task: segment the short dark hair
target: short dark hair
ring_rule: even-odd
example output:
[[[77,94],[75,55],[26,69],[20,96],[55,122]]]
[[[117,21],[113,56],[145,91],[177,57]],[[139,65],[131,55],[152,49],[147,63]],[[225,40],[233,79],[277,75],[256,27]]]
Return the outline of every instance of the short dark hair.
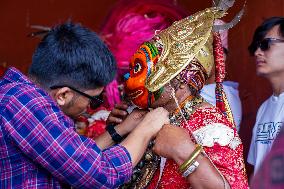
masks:
[[[254,54],[257,49],[257,45],[260,41],[264,39],[265,36],[268,32],[270,30],[275,26],[277,25],[281,26],[279,28],[279,32],[282,37],[284,37],[284,17],[271,17],[263,22],[255,31],[252,42],[251,43],[248,48],[249,51],[251,55],[255,55]]]
[[[107,47],[97,35],[96,33],[78,24],[74,24],[70,21],[55,27],[49,31],[39,44],[33,55],[31,66],[29,70],[29,75],[37,81],[42,87],[47,88],[56,85],[64,85],[84,89],[95,89],[99,87],[105,86],[114,79],[116,72],[116,63],[113,56]]]

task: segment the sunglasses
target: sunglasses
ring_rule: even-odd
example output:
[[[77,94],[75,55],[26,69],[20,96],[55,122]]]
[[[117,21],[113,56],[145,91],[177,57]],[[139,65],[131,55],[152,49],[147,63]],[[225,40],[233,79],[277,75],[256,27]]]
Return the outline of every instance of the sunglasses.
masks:
[[[276,43],[283,43],[284,41],[283,39],[271,38],[266,38],[261,41],[256,43],[256,46],[255,46],[253,54],[254,54],[257,49],[260,48],[261,51],[265,51],[269,50],[269,49],[271,45],[271,44]]]
[[[91,96],[73,87],[67,86],[63,86],[58,85],[54,86],[51,86],[50,89],[56,89],[60,88],[67,87],[81,95],[88,98],[89,100],[90,98],[90,108],[94,110],[95,109],[102,105],[103,101],[103,98],[102,94],[95,96]]]

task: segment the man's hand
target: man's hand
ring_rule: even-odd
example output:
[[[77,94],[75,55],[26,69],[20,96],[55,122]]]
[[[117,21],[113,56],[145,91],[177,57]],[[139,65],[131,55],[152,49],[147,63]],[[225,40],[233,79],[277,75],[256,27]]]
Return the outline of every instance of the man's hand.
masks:
[[[147,112],[147,111],[136,109],[134,109],[125,119],[123,122],[115,127],[117,131],[120,135],[124,135],[129,133],[130,132],[142,121],[144,117]]]
[[[161,107],[160,107],[153,110],[146,114],[144,118],[141,122],[137,127],[137,131],[138,129],[141,134],[150,136],[151,138],[155,136],[156,136],[157,132],[161,129],[164,124],[168,124],[169,122],[169,112],[165,109]]]
[[[158,108],[154,110],[153,110],[146,114],[142,121],[138,124],[138,125],[120,144],[125,147],[128,151],[131,157],[133,166],[135,166],[139,161],[142,157],[149,143],[149,142],[157,133],[162,127],[165,124],[169,123],[169,115],[168,111],[163,108]]]
[[[155,144],[153,148],[154,152],[163,157],[164,157],[175,160],[179,165],[183,163],[190,155],[194,150],[196,145],[192,142],[189,134],[185,129],[178,127],[170,125],[164,125],[157,135],[156,139],[155,140]]]
[[[117,125],[116,124],[115,117],[111,118],[112,121],[107,124],[112,124],[116,125],[115,129],[118,134],[122,136],[124,136],[128,134],[140,123],[147,112],[142,110],[140,110],[136,109],[138,110],[133,110],[133,112],[127,116],[126,117],[127,113],[125,113],[125,116],[123,115],[122,114],[124,121]],[[102,149],[104,149],[114,144],[112,139],[111,138],[109,133],[107,132],[105,132],[105,133],[96,138],[95,140],[98,146]],[[128,106],[125,104],[123,105],[119,104],[121,105],[117,105],[118,109],[112,111],[114,116],[114,114],[118,115],[122,115],[121,114],[124,110],[120,110],[123,109],[127,109]]]
[[[122,123],[122,121],[126,118],[128,114],[126,110],[127,110],[128,106],[125,102],[122,102],[122,103],[115,105],[114,109],[111,112],[106,122],[108,124],[118,124]]]

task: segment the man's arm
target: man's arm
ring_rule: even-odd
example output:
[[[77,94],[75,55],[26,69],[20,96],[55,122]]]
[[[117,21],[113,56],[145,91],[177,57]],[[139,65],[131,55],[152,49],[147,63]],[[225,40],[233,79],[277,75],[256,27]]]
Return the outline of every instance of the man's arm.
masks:
[[[99,188],[103,187],[110,188],[115,188],[129,180],[132,172],[132,158],[134,166],[143,154],[150,139],[161,128],[167,117],[168,113],[163,109],[159,109],[146,116],[144,120],[144,124],[140,124],[124,143],[102,151],[93,140],[79,135],[75,132],[73,121],[66,117],[48,96],[44,97],[34,93],[35,94],[20,93],[16,96],[12,96],[6,107],[4,114],[9,121],[5,126],[11,138],[24,154],[26,154],[31,160],[36,162],[49,171],[55,177],[66,182],[75,187],[94,188]],[[159,121],[153,121],[156,116],[161,114]],[[141,146],[138,151],[132,146]],[[135,140],[138,135],[143,139]]]
[[[195,144],[192,142],[188,133],[185,129],[169,125],[165,125],[158,134],[155,142],[154,151],[161,156],[175,160],[175,161],[179,166],[188,159],[195,148]],[[222,177],[214,167],[212,163],[210,162],[208,158],[200,154],[196,160],[199,164],[196,170],[192,173],[186,178],[191,184],[192,188],[203,189],[209,189],[224,188],[224,184],[229,185],[225,178],[224,180]]]
[[[125,132],[130,132],[136,125],[136,127],[120,144],[126,148],[129,152],[132,159],[132,163],[133,167],[137,164],[142,157],[150,141],[156,134],[164,124],[169,123],[168,112],[163,108],[157,108],[148,113],[147,112],[146,116],[144,111],[135,110],[120,124],[116,127],[120,127]],[[107,143],[107,137],[110,138],[109,134],[102,137],[105,138]],[[137,126],[137,124],[141,118],[145,116]],[[122,130],[118,130],[118,132],[120,131]]]
[[[74,123],[64,115],[49,97],[44,97],[25,94],[20,94],[16,97],[12,96],[5,110],[5,114],[9,122],[5,127],[9,133],[11,138],[24,154],[25,154],[32,160],[36,162],[49,171],[55,177],[66,182],[75,187],[94,188],[106,187],[111,188],[116,187],[130,179],[132,171],[131,157],[125,147],[118,145],[103,151],[99,149],[93,140],[78,135],[74,130]]]
[[[128,106],[124,104],[120,104],[122,105],[117,105],[112,111],[108,119],[107,123],[116,125],[114,128],[119,135],[123,137],[124,137],[133,130],[140,123],[147,112],[146,111],[138,110],[134,110],[131,114],[127,114],[126,110]],[[110,135],[109,132],[106,132],[101,135],[100,136],[95,138],[96,144],[102,149],[104,149],[115,144]],[[119,114],[123,114],[125,116],[119,116]],[[120,106],[120,109],[116,108]],[[124,109],[121,108],[123,107]]]

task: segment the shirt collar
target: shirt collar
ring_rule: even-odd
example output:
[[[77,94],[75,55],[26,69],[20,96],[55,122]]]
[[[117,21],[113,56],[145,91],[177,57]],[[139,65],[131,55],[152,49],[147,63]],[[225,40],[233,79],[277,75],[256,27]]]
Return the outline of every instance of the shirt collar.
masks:
[[[11,68],[8,68],[3,77],[3,79],[7,80],[11,82],[26,83],[33,84],[33,82],[26,76],[17,69],[13,67],[9,67]]]

